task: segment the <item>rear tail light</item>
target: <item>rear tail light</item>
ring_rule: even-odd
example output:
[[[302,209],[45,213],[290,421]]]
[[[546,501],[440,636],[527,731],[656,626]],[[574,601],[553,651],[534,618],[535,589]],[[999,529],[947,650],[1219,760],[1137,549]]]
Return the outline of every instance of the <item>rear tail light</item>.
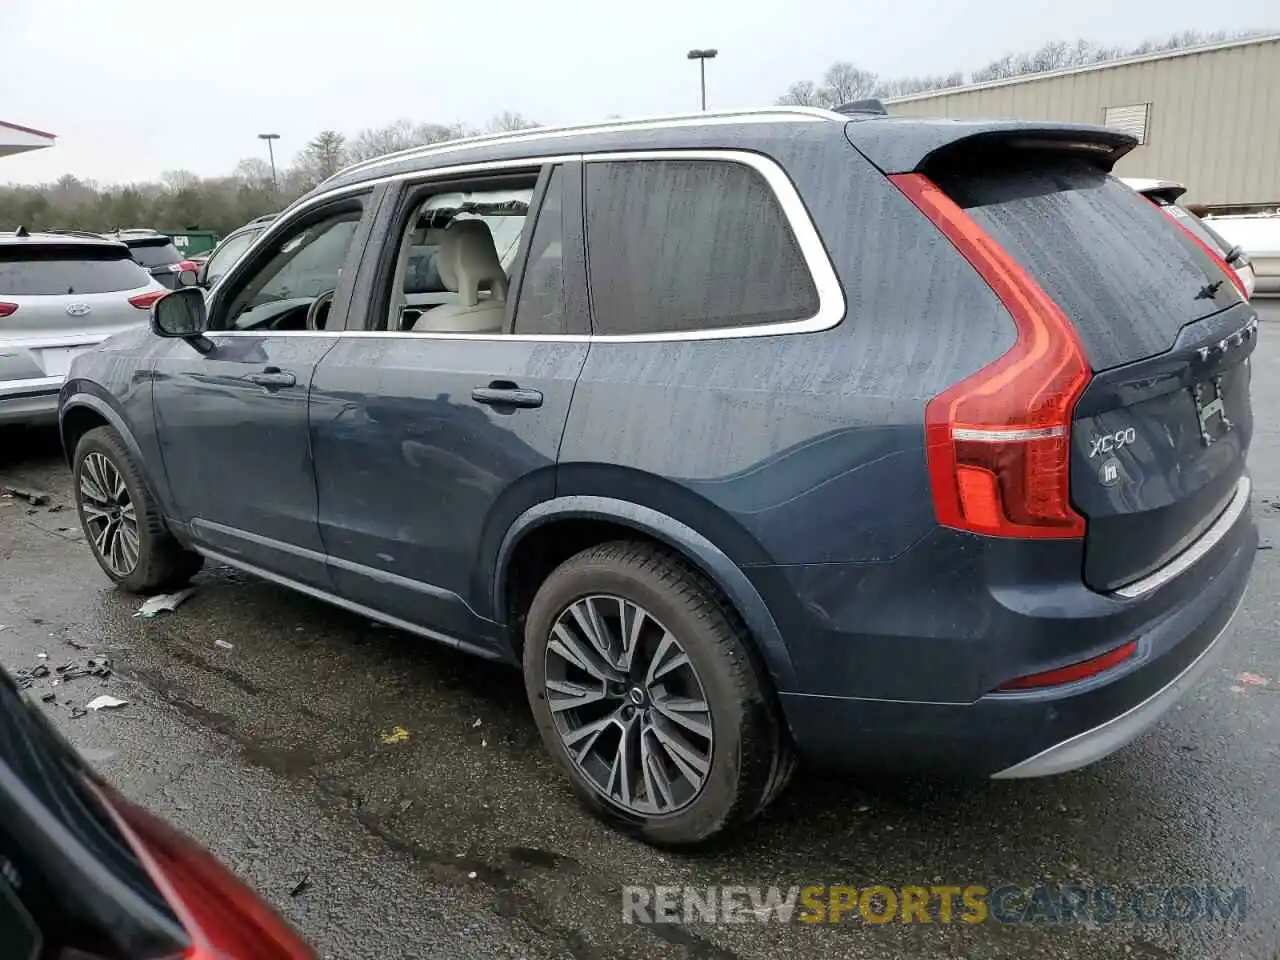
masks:
[[[207,851],[140,808],[91,784],[189,937],[190,943],[181,960],[315,960],[316,954],[274,913]]]
[[[1099,674],[1120,664],[1134,656],[1137,650],[1137,641],[1130,641],[1122,646],[1093,658],[1061,668],[1020,677],[1000,685],[996,690],[1009,691],[1035,689],[1070,683]]]
[[[136,308],[141,309],[148,309],[159,299],[169,291],[163,290],[158,291],[151,291],[129,298],[129,303]]]
[[[922,174],[901,174],[889,179],[950,241],[994,291],[1013,318],[1018,333],[1014,346],[996,361],[931,400],[926,409],[927,460],[936,515],[940,524],[974,533],[1015,538],[1078,538],[1085,534],[1085,522],[1069,502],[1069,462],[1072,409],[1092,377],[1077,335],[1066,315],[1031,277],[946,194]]]
[[[0,302],[0,318],[2,318],[10,316],[18,310],[18,304],[7,302]]]
[[[1171,216],[1168,218],[1179,227],[1230,279],[1244,300],[1249,300],[1249,295],[1242,280],[1236,271],[1226,261],[1219,252],[1208,245],[1204,240],[1189,229],[1175,217]]]
[[[176,264],[177,272],[183,272],[187,271],[196,272],[198,269],[197,265],[193,262],[189,260],[183,260]]]

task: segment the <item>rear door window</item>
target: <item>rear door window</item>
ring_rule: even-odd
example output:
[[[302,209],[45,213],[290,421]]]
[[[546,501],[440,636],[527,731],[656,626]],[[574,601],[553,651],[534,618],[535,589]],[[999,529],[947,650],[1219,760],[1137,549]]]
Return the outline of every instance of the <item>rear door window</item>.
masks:
[[[1183,326],[1232,305],[1240,299],[1230,280],[1208,255],[1155,205],[1097,169],[1080,161],[1031,168],[1002,165],[933,175],[936,182],[955,201],[1035,279],[1073,321],[1094,370],[1104,370],[1169,350]]]
[[[170,242],[130,245],[130,251],[134,259],[143,266],[149,268],[168,265],[179,262],[182,258],[176,247]]]
[[[50,245],[15,248],[0,246],[0,296],[37,296],[108,293],[131,290],[146,286],[152,282],[146,272],[122,250]]]

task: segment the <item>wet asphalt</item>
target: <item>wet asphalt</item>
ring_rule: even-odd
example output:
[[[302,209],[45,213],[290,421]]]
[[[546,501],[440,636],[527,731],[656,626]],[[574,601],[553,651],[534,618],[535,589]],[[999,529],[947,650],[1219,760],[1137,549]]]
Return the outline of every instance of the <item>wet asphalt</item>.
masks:
[[[689,856],[660,852],[606,830],[581,811],[543,754],[516,673],[416,639],[222,567],[205,571],[185,605],[151,620],[133,617],[140,602],[109,587],[80,535],[56,438],[50,431],[0,432],[0,481],[50,492],[47,506],[0,497],[0,663],[11,670],[106,655],[114,662],[111,678],[37,683],[32,693],[58,697],[42,707],[106,778],[213,849],[331,958],[712,958],[716,960],[783,958],[1272,958],[1279,957],[1280,771],[1280,550],[1280,434],[1280,301],[1267,303],[1252,379],[1256,427],[1251,462],[1263,547],[1226,656],[1160,725],[1126,750],[1086,770],[1043,781],[984,783],[816,778],[802,772],[765,818],[710,850]],[[641,926],[622,923],[621,888],[624,884],[931,885],[1068,884],[1163,887],[1204,883],[1247,888],[1245,918],[1191,923],[868,924],[855,918],[832,927],[779,924]],[[77,717],[71,711],[103,691],[130,701],[124,708]]]

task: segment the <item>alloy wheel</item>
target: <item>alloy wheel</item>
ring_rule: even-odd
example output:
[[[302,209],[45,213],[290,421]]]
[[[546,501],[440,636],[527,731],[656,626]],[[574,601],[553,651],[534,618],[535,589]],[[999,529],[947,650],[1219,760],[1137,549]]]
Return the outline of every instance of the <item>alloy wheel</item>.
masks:
[[[562,742],[571,759],[595,790],[626,811],[647,816],[672,814],[690,804],[702,790],[711,768],[713,745],[712,713],[700,679],[682,643],[649,612],[632,601],[612,595],[591,595],[575,601],[562,612],[553,625],[544,658],[546,698]]]
[[[91,451],[82,461],[79,486],[80,507],[86,528],[98,552],[113,574],[122,578],[129,575],[137,565],[140,553],[140,541],[135,508],[122,475],[106,455]]]

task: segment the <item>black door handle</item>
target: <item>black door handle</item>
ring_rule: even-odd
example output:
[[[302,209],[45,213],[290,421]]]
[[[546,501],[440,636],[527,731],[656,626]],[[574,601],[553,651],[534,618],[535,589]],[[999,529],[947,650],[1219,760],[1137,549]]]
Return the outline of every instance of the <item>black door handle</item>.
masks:
[[[293,387],[296,383],[296,378],[293,373],[281,370],[276,367],[268,367],[262,372],[245,375],[241,379],[246,382],[270,389],[276,389],[284,387]]]
[[[493,381],[487,387],[472,389],[472,398],[475,402],[495,407],[518,408],[536,408],[542,406],[543,394],[537,390],[520,388],[514,383],[507,381]]]

